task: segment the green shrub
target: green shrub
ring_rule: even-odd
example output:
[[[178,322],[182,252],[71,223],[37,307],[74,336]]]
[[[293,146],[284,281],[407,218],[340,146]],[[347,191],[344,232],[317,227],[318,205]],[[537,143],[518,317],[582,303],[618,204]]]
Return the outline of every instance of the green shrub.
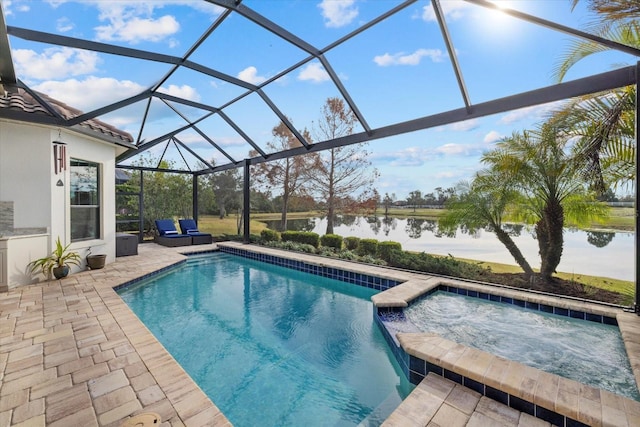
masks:
[[[358,244],[360,240],[360,238],[354,236],[351,236],[344,238],[345,248],[348,250],[353,251],[357,250]]]
[[[317,249],[319,247],[320,239],[319,235],[317,233],[309,232],[290,231],[286,231],[281,233],[281,237],[282,241],[289,241],[303,244],[307,244],[312,246]]]
[[[335,249],[336,248],[322,246],[317,250],[317,254],[328,257],[337,258],[342,258],[340,251]]]
[[[457,260],[450,255],[446,257],[437,257],[424,253],[414,253],[403,251],[391,250],[388,265],[395,267],[423,272],[477,280],[490,273],[490,270],[471,263]]]
[[[270,241],[280,241],[280,235],[277,231],[269,229],[265,229],[261,231],[260,235],[263,241],[267,242]]]
[[[320,239],[321,245],[324,247],[333,248],[337,250],[341,250],[342,248],[343,240],[342,236],[334,234],[325,234]]]
[[[386,265],[385,261],[384,261],[379,258],[375,256],[369,255],[365,255],[361,257],[360,256],[359,262],[370,264],[379,265]]]
[[[270,247],[287,250],[315,254],[317,249],[311,245],[299,243],[291,241],[282,241],[278,242],[274,241],[264,242],[264,245]]]
[[[358,246],[357,251],[360,256],[368,255],[373,256],[377,256],[378,250],[378,246],[379,242],[375,239],[360,239]]]
[[[403,249],[400,243],[392,241],[384,241],[379,243],[378,248],[378,254],[380,258],[388,262],[390,258],[390,253],[395,250],[400,251]]]

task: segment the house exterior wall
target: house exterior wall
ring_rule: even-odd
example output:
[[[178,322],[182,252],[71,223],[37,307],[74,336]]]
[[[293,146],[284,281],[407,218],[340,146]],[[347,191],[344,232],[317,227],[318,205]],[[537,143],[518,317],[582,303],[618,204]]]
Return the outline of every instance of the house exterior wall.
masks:
[[[27,274],[27,265],[31,260],[46,256],[55,246],[58,236],[64,246],[70,243],[70,158],[89,161],[100,165],[100,238],[71,243],[70,249],[79,253],[84,263],[78,267],[72,267],[72,272],[85,269],[84,259],[90,248],[92,254],[107,254],[107,263],[115,261],[115,157],[123,149],[112,144],[67,130],[45,126],[5,120],[0,120],[0,202],[13,202],[13,230],[0,230],[0,241],[5,240],[0,256],[4,253],[4,268],[0,269],[0,288],[9,288],[43,279],[42,275],[36,276]],[[66,148],[66,169],[55,173],[52,141],[63,141]],[[47,245],[42,246],[42,235],[47,236]],[[11,205],[4,203],[5,208]]]

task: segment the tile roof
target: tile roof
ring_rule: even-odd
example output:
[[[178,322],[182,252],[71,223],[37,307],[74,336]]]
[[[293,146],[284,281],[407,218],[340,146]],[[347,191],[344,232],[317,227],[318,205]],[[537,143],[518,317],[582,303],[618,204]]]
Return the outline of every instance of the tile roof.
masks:
[[[5,97],[0,96],[0,109],[8,109],[24,113],[43,115],[53,118],[56,118],[53,114],[25,90],[20,88],[15,91],[8,92]],[[112,141],[129,145],[133,143],[133,138],[130,134],[104,122],[96,119],[90,119],[79,123],[80,127],[90,131],[89,134],[93,133],[97,133],[97,137],[107,138]],[[84,112],[69,106],[42,93],[36,92],[36,94],[64,119],[68,120],[80,116]]]

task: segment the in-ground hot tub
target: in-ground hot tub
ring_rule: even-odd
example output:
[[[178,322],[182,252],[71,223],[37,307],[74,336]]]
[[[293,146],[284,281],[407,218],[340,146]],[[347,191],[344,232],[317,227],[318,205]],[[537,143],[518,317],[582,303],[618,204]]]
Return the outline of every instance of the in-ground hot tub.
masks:
[[[432,332],[458,343],[472,347],[552,373],[619,394],[640,401],[640,396],[616,319],[605,316],[594,316],[592,321],[584,320],[586,313],[573,313],[575,317],[570,317],[568,308],[563,310],[564,315],[556,314],[558,309],[545,304],[541,311],[539,303],[528,308],[497,301],[494,295],[484,293],[482,298],[462,295],[441,290],[421,299],[404,310],[404,315],[420,332]]]
[[[580,324],[613,330],[614,336],[618,334],[616,323],[620,326],[624,342],[618,362],[635,370],[640,360],[634,349],[640,348],[640,337],[636,332],[640,326],[640,319],[634,314],[625,312],[619,307],[557,297],[507,288],[434,277],[426,277],[409,281],[372,297],[377,308],[376,317],[403,368],[414,384],[418,384],[430,372],[443,376],[513,408],[545,420],[556,425],[640,425],[640,403],[637,399],[637,372],[633,372],[635,378],[615,381],[629,383],[629,397],[609,391],[600,384],[596,386],[541,370],[493,353],[492,349],[482,350],[454,341],[454,335],[467,336],[488,334],[473,327],[474,321],[459,322],[458,329],[425,332],[409,318],[421,310],[420,301],[435,296],[453,297],[448,304],[433,309],[442,317],[442,324],[454,323],[459,315],[479,316],[478,307],[464,307],[463,300],[467,299],[504,306],[496,309],[528,307],[531,312],[539,312],[545,317],[552,313],[552,324],[560,320],[574,322],[578,319]],[[549,345],[554,352],[563,353],[562,347],[568,340],[563,338],[576,332],[564,331]],[[497,325],[490,327],[504,330],[507,323],[518,323],[518,319],[495,313],[489,317],[497,317]],[[533,341],[533,337],[514,331],[516,345]],[[593,353],[593,347],[610,345],[596,339],[596,344],[589,345],[578,353]],[[629,351],[631,363],[626,358],[624,347]],[[416,323],[434,323],[427,319]],[[536,325],[524,329],[537,329]],[[487,341],[500,341],[499,337]],[[410,305],[418,303],[415,309]],[[526,351],[516,349],[515,353]]]

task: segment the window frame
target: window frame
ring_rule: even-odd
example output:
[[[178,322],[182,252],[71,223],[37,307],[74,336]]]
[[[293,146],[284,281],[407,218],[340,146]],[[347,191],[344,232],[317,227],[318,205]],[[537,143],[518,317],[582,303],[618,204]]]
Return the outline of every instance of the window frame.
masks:
[[[70,181],[68,198],[69,202],[69,230],[71,242],[79,242],[91,240],[98,240],[102,238],[102,223],[103,219],[102,206],[102,195],[103,191],[102,184],[102,167],[100,163],[76,158],[69,158],[69,165]],[[83,195],[73,189],[76,185],[76,174],[74,174],[74,167],[90,168],[90,178],[92,178],[88,185],[95,184],[95,191],[89,186],[90,190]],[[74,230],[78,227],[77,219],[83,220],[80,226],[91,231],[83,233],[79,236]],[[90,199],[85,199],[86,203],[80,203],[83,196]],[[73,213],[83,213],[79,217]],[[74,215],[76,218],[74,222]]]

